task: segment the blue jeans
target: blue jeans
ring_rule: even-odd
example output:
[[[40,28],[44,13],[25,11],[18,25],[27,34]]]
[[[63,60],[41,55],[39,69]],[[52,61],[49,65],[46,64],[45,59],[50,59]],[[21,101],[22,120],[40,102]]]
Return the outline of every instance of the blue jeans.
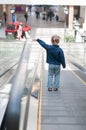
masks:
[[[48,80],[47,87],[50,88],[59,88],[60,82],[60,65],[56,65],[50,64],[48,70]]]

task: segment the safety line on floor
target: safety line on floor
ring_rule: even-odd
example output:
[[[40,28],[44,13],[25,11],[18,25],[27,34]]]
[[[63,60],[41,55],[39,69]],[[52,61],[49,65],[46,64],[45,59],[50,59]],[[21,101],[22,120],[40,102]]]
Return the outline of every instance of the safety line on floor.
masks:
[[[38,106],[38,110],[37,123],[37,130],[41,130],[41,106],[42,94],[42,79],[40,82],[40,91],[38,100],[39,100]]]
[[[78,76],[71,68],[72,73],[85,85],[86,85],[86,83],[82,78],[81,80],[80,76]]]

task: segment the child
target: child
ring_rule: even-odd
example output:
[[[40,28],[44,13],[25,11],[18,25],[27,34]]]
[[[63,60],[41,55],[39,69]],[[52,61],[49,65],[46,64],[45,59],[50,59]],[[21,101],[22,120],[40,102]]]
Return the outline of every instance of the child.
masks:
[[[53,91],[51,90],[58,91],[58,89],[60,86],[60,67],[61,63],[64,69],[66,67],[64,54],[63,50],[58,46],[60,45],[58,45],[60,41],[60,37],[58,35],[54,35],[53,37],[52,35],[51,41],[52,45],[49,45],[47,44],[43,41],[39,39],[34,40],[36,41],[46,50],[47,56],[46,62],[49,64],[48,73],[48,84],[47,82],[48,91]]]

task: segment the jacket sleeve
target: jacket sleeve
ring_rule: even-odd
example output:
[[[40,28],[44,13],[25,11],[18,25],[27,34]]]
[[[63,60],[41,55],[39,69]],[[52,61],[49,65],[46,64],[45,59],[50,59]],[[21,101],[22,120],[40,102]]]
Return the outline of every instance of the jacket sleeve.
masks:
[[[60,53],[61,63],[64,69],[65,68],[66,68],[65,58],[63,50],[61,49]]]
[[[43,48],[48,49],[48,45],[43,41],[39,39],[36,40]]]

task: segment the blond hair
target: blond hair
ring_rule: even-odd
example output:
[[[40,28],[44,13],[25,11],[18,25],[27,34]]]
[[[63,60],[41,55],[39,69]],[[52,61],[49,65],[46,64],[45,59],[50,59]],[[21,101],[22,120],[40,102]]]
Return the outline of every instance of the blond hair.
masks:
[[[60,41],[60,36],[56,35],[53,35],[51,38],[52,45],[53,44],[58,44]]]

